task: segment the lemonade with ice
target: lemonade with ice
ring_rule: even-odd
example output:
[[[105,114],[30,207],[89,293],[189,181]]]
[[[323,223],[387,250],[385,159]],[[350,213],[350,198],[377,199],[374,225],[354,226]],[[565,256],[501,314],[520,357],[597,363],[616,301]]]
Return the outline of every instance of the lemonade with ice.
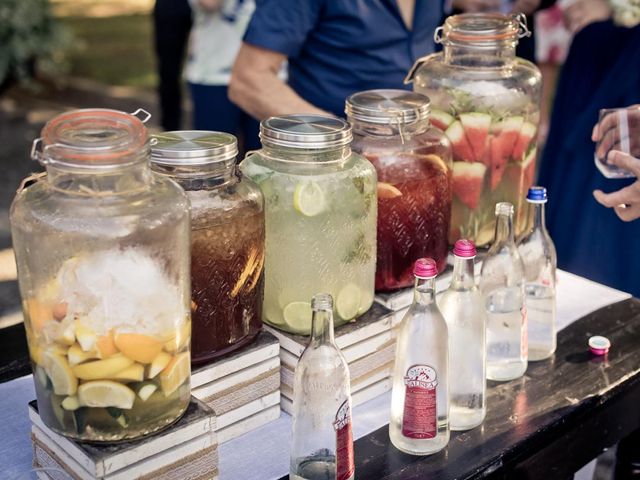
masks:
[[[266,245],[263,320],[268,324],[287,331],[306,335],[310,333],[312,312],[309,299],[319,292],[327,292],[335,298],[335,320],[338,325],[354,319],[368,310],[373,302],[376,253],[376,228],[377,210],[376,173],[371,163],[348,149],[351,138],[350,127],[344,121],[327,117],[289,116],[284,124],[264,124],[260,127],[264,149],[246,158],[241,165],[242,172],[259,185],[265,200]],[[270,144],[269,134],[288,132],[291,124],[297,129],[293,140],[322,145],[328,140],[317,140],[332,128],[333,143],[320,149],[296,148],[294,141],[288,141],[293,147],[279,148],[275,140]]]

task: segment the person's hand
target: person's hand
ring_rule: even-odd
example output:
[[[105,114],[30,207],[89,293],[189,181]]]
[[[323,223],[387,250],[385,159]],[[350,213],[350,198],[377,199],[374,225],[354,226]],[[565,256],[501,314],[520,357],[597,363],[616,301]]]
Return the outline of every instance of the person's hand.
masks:
[[[598,202],[606,207],[613,208],[620,219],[626,222],[629,222],[640,218],[640,159],[618,151],[610,151],[607,158],[608,163],[624,169],[630,171],[638,177],[634,183],[617,191],[610,193],[605,193],[600,190],[596,190],[592,193]]]
[[[526,15],[531,15],[539,9],[542,0],[516,0],[513,5],[512,10],[515,13],[523,13]]]
[[[472,13],[479,12],[491,11],[495,11],[499,10],[501,4],[501,0],[453,0],[452,3],[453,9],[460,10],[466,13],[468,12]]]
[[[198,0],[198,6],[203,10],[211,12],[219,10],[222,6],[223,0]]]
[[[627,132],[624,139],[620,139],[621,129],[619,126],[620,116],[615,111],[608,114],[598,123],[593,127],[592,134],[592,141],[597,142],[596,153],[597,158],[604,158],[607,153],[611,150],[622,150],[621,145],[621,140],[627,140],[629,147],[628,153],[636,157],[640,157],[640,104],[630,106],[626,108],[627,113],[626,118],[627,122],[626,129]],[[627,151],[625,146],[625,153]]]
[[[608,0],[577,0],[564,10],[564,14],[565,24],[568,30],[574,35],[589,24],[596,22],[603,21],[610,18],[612,12]]]

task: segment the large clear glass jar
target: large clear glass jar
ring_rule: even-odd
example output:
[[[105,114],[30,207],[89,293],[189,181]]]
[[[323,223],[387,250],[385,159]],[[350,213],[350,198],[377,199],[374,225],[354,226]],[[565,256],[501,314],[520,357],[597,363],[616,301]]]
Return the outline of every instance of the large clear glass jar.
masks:
[[[263,196],[254,182],[244,176],[236,169],[237,141],[233,135],[208,131],[175,131],[156,135],[151,155],[152,169],[157,172],[169,176],[183,187],[191,201],[191,278],[192,300],[191,307],[192,325],[191,352],[193,364],[201,364],[237,349],[253,341],[261,329],[261,318],[263,295],[264,233],[264,217]]]
[[[541,88],[541,75],[536,65],[515,56],[515,48],[521,36],[530,34],[527,29],[524,16],[493,13],[451,15],[436,32],[436,41],[443,44],[443,51],[418,60],[407,77],[413,81],[415,91],[428,95],[432,103],[431,121],[433,125],[443,130],[452,144],[453,158],[453,195],[450,243],[460,238],[473,239],[478,246],[488,246],[493,238],[494,206],[500,202],[511,202],[516,208],[515,222],[516,234],[522,233],[526,227],[525,194],[534,181]]]
[[[291,115],[267,119],[261,123],[262,149],[246,158],[240,165],[241,170],[258,184],[264,195],[266,223],[265,292],[263,320],[274,327],[290,332],[309,335],[311,327],[311,298],[317,293],[329,293],[336,299],[334,309],[337,325],[354,319],[369,309],[373,301],[376,252],[376,173],[371,163],[351,151],[352,129],[345,121],[333,117],[310,115]]]
[[[162,429],[180,418],[190,401],[190,374],[189,201],[177,183],[152,173],[149,167],[149,144],[144,123],[134,116],[113,110],[87,109],[62,114],[49,121],[34,144],[33,156],[46,167],[46,176],[37,176],[32,184],[19,190],[11,207],[11,225],[29,349],[40,417],[49,428],[63,435],[85,441],[114,441],[136,438]]]
[[[429,121],[429,99],[421,94],[399,90],[372,90],[354,94],[346,101],[346,115],[353,129],[352,149],[369,160],[376,168],[378,179],[377,187],[378,199],[376,291],[388,291],[413,285],[413,264],[417,258],[430,257],[437,261],[438,271],[442,271],[446,266],[448,250],[448,236],[451,214],[451,156],[449,142],[439,129],[431,128]]]

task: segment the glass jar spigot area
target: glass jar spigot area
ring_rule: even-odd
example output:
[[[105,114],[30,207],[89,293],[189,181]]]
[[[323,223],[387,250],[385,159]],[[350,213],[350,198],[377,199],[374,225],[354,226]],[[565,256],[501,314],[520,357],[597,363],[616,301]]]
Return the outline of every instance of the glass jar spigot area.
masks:
[[[454,163],[452,184],[453,194],[451,228],[449,238],[450,244],[461,238],[473,239],[478,246],[486,246],[492,241],[494,220],[492,211],[496,203],[506,201],[513,203],[516,209],[515,222],[516,234],[522,233],[526,226],[525,194],[534,179],[537,150],[536,145],[540,106],[541,76],[536,66],[515,56],[515,47],[520,37],[529,34],[523,17],[498,14],[463,14],[449,17],[442,28],[436,31],[436,41],[443,44],[443,51],[418,60],[406,80],[413,81],[415,91],[429,95],[432,104],[431,123],[445,133],[451,143]]]
[[[265,198],[266,230],[265,284],[263,320],[270,325],[291,332],[309,335],[311,326],[311,307],[309,300],[319,291],[329,292],[335,299],[336,324],[342,324],[355,318],[368,310],[373,302],[376,253],[376,225],[377,205],[375,169],[367,160],[350,151],[351,129],[346,122],[332,117],[300,115],[269,118],[261,124],[262,150],[246,158],[241,165],[242,172],[258,184]]]

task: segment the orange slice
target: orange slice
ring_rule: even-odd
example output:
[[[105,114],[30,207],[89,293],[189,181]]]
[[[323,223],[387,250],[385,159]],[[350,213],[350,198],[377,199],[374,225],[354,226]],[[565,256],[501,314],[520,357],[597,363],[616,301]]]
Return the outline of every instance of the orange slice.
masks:
[[[190,356],[189,352],[183,352],[173,357],[169,363],[161,373],[159,376],[161,387],[165,396],[169,396],[176,390],[186,381],[190,374]]]
[[[101,359],[102,358],[106,358],[111,356],[118,352],[118,350],[115,344],[114,339],[113,331],[111,330],[106,334],[98,337],[96,341],[96,348]]]
[[[129,333],[116,333],[114,339],[116,347],[127,357],[137,362],[145,364],[151,363],[155,357],[162,351],[163,344],[160,340],[145,334]]]
[[[30,320],[29,324],[36,334],[41,332],[46,323],[53,320],[53,314],[50,306],[32,298],[27,300],[26,301],[25,309]]]
[[[379,199],[390,199],[402,196],[402,192],[397,188],[390,184],[382,182],[378,182],[377,187],[377,193]]]

